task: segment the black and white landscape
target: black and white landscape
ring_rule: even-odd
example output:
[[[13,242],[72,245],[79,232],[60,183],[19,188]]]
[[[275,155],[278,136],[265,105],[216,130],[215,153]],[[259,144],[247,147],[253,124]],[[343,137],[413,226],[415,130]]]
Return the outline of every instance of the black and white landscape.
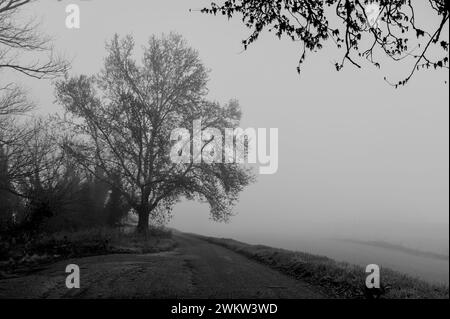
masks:
[[[0,0],[0,299],[42,298],[195,299],[276,299],[449,298],[449,39],[449,6],[446,0],[417,1],[351,0],[243,0],[211,2],[207,0],[110,1],[102,0]]]

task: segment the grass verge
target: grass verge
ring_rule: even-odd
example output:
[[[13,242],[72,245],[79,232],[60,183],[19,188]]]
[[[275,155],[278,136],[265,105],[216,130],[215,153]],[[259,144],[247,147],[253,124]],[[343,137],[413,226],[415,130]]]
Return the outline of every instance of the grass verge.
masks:
[[[229,239],[198,236],[207,241],[227,248],[298,279],[317,287],[332,298],[366,298],[371,297],[365,287],[366,272],[363,267],[333,260],[327,257],[275,248],[261,245],[252,245]],[[382,289],[380,297],[388,299],[404,299],[408,298],[417,299],[429,298],[436,299],[449,299],[449,287],[442,285],[434,285],[398,272],[383,267],[381,274],[382,285],[389,285],[391,289]]]
[[[32,239],[17,241],[13,239],[0,241],[0,278],[13,276],[23,273],[29,272],[45,264],[64,259],[118,253],[153,253],[171,250],[175,247],[175,242],[172,238],[171,231],[163,228],[150,228],[148,236],[144,237],[132,231],[116,228],[96,228],[86,230],[71,232],[64,231],[50,234],[44,234]]]

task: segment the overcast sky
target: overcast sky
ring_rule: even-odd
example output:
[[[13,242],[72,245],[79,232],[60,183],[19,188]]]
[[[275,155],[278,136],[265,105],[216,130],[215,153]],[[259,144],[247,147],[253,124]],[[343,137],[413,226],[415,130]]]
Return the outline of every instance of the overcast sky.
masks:
[[[104,44],[114,33],[134,35],[137,47],[144,45],[151,34],[174,31],[182,34],[191,46],[198,50],[206,66],[211,69],[209,86],[211,99],[225,102],[232,98],[238,99],[244,112],[241,127],[279,128],[279,169],[275,175],[259,175],[257,183],[245,189],[236,208],[237,214],[228,225],[210,222],[207,204],[183,203],[176,207],[171,225],[179,229],[207,234],[263,241],[266,236],[289,234],[330,237],[348,237],[390,240],[417,246],[425,242],[448,246],[448,222],[449,218],[448,179],[449,158],[448,139],[449,96],[446,71],[418,73],[406,87],[396,90],[382,80],[386,74],[396,81],[410,70],[385,61],[380,71],[368,64],[361,71],[348,64],[342,72],[336,72],[333,64],[342,57],[333,50],[323,50],[316,55],[309,55],[300,77],[295,71],[300,51],[300,44],[278,39],[267,33],[247,51],[242,52],[241,40],[250,34],[238,19],[208,16],[188,9],[199,9],[209,1],[183,0],[140,1],[136,0],[118,1],[96,0],[71,2],[81,5],[81,30],[68,30],[64,26],[66,1],[40,0],[27,12],[43,19],[42,30],[54,36],[56,49],[73,59],[73,74],[93,74],[100,69],[105,52]],[[30,91],[42,114],[57,111],[51,83],[17,77]],[[416,20],[437,24],[430,16],[419,16]]]

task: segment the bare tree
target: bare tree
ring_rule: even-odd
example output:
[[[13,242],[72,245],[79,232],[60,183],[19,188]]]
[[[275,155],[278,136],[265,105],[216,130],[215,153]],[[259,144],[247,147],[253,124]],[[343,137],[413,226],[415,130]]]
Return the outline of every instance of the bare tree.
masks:
[[[57,84],[57,98],[66,109],[65,122],[72,136],[68,136],[64,149],[94,175],[96,167],[100,166],[110,184],[116,174],[120,173],[121,185],[112,184],[123,196],[139,216],[138,229],[142,234],[147,232],[149,220],[167,212],[183,196],[189,199],[206,200],[210,205],[212,219],[227,220],[239,193],[252,180],[251,171],[237,164],[173,163],[170,158],[171,143],[170,138],[172,129],[180,127],[192,127],[193,120],[202,118],[202,129],[209,127],[223,128],[238,126],[241,114],[237,102],[233,101],[224,106],[206,100],[208,73],[201,62],[196,51],[188,47],[180,35],[172,34],[160,38],[152,36],[144,50],[143,62],[138,65],[133,58],[134,39],[130,36],[120,40],[117,34],[107,47],[108,54],[105,60],[104,69],[98,76],[90,78],[83,76],[67,79]]]
[[[32,0],[0,0],[0,74],[8,71],[20,73],[27,76],[39,79],[46,78],[52,78],[65,72],[68,68],[68,63],[61,58],[57,57],[52,47],[50,39],[39,32],[39,25],[33,18],[23,23],[20,21],[26,21],[20,15],[20,10],[26,5],[34,1]],[[8,142],[4,139],[5,131],[12,130],[11,121],[11,117],[17,115],[22,114],[28,111],[32,108],[32,104],[26,99],[26,94],[15,82],[5,83],[0,83],[0,146]]]
[[[12,130],[12,116],[23,114],[32,109],[32,105],[27,99],[25,94],[22,89],[15,85],[10,83],[0,88],[0,146],[7,143],[6,136],[11,134],[6,131]]]
[[[6,137],[8,141],[3,147],[3,155],[8,161],[7,177],[10,182],[11,188],[7,190],[17,196],[27,199],[35,197],[32,193],[40,190],[47,189],[55,191],[59,186],[60,178],[66,168],[65,154],[63,153],[58,144],[58,133],[51,119],[46,119],[38,118],[18,124],[12,126]]]
[[[20,227],[22,231],[33,232],[42,224],[44,220],[60,212],[65,207],[77,200],[76,193],[79,180],[70,175],[75,168],[74,164],[69,161],[58,144],[58,129],[52,125],[52,119],[45,119],[40,118],[12,125],[5,138],[8,142],[3,145],[0,152],[0,161],[3,165],[1,171],[3,180],[0,184],[0,192],[7,198],[14,198],[15,202],[20,202]],[[14,210],[10,209],[2,214],[10,217]]]
[[[39,33],[38,24],[32,19],[24,23],[20,23],[19,14],[21,8],[26,5],[35,1],[31,0],[0,0],[0,69],[11,69],[32,77],[39,78],[50,78],[60,74],[66,70],[68,66],[65,61],[55,56],[51,43],[50,38],[46,37]],[[34,56],[39,53],[45,53],[47,56],[44,62],[34,59],[27,63],[20,60],[27,59],[27,55],[31,52]]]

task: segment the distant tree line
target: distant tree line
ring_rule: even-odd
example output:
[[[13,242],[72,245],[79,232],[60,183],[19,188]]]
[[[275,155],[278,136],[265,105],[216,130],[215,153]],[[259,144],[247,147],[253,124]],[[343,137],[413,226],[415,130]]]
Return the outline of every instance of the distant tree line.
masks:
[[[11,140],[0,148],[0,230],[18,233],[24,232],[29,234],[45,230],[50,231],[63,230],[77,230],[82,228],[107,225],[114,226],[119,224],[122,218],[126,216],[130,208],[119,193],[103,180],[97,177],[104,175],[98,166],[95,175],[83,170],[61,150],[59,144],[55,139],[56,133],[49,134],[48,126],[52,124],[50,120],[40,120],[24,124],[20,131],[23,135],[21,139]],[[120,181],[117,176],[113,182],[119,185]]]

